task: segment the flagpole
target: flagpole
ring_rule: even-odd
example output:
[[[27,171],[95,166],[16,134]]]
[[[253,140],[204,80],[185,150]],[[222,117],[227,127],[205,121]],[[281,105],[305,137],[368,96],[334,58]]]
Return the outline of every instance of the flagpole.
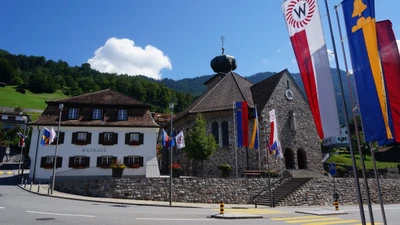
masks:
[[[360,216],[361,216],[362,224],[364,225],[366,224],[365,217],[361,194],[360,190],[360,186],[358,177],[355,157],[351,142],[351,136],[349,126],[349,117],[347,111],[347,106],[344,94],[343,85],[340,72],[340,68],[337,53],[335,42],[329,10],[328,4],[327,0],[325,0],[325,3],[327,14],[329,26],[333,48],[334,56],[337,69],[338,77],[339,78],[342,101],[344,108],[345,121],[347,130],[347,137],[349,141],[349,147],[353,166],[354,180],[356,188],[357,195],[357,199],[359,204]]]
[[[170,143],[169,145],[170,151],[170,181],[169,192],[170,190],[169,199],[169,204],[171,207],[172,203],[172,190],[173,176],[172,172],[173,173],[172,163],[173,163],[172,157],[173,157],[172,151],[172,147]],[[171,136],[172,138],[173,122],[173,118],[172,120],[173,115],[174,103],[170,103],[170,111],[171,131]]]
[[[383,202],[380,185],[379,179],[377,171],[375,155],[375,151],[372,148],[372,143],[369,143],[369,145],[371,152],[373,165],[374,169],[374,172],[377,184],[378,193],[379,201],[381,209],[382,216],[384,224],[385,225],[387,225],[386,217]]]
[[[260,143],[259,139],[260,141],[259,135],[260,137],[259,126],[260,128],[259,124],[259,120],[258,115],[257,105],[255,103],[255,109],[257,117],[256,116],[257,122],[257,132],[256,130],[257,134],[257,141],[258,147],[257,145],[258,151],[258,155],[259,167],[260,172],[261,170],[261,152],[260,154],[261,150]]]
[[[372,208],[370,195],[368,181],[365,170],[364,155],[362,148],[361,150],[361,145],[358,126],[358,122],[356,117],[355,110],[356,106],[354,105],[354,101],[350,79],[348,75],[349,75],[347,62],[344,45],[343,42],[343,38],[341,30],[339,17],[337,9],[338,5],[334,7],[336,14],[338,24],[339,32],[341,43],[345,64],[346,73],[348,82],[349,89],[351,102],[351,106],[353,110],[353,117],[355,128],[356,138],[358,147],[358,151],[359,151],[362,169],[362,173],[364,178],[364,182],[366,190],[366,194],[371,224],[374,225],[374,218]]]
[[[236,104],[237,103],[233,102],[233,117],[234,125],[235,147],[235,164],[236,178],[238,178],[238,167],[237,150],[237,130],[236,125],[237,127],[236,122]]]
[[[55,152],[54,158],[53,161],[53,168],[52,179],[51,194],[53,194],[55,183],[55,174],[57,163],[57,157],[58,147],[60,136],[60,126],[62,114],[62,111],[64,106],[63,104],[59,104],[59,110],[60,108],[59,117],[58,125],[57,138]]]
[[[20,173],[21,167],[23,165],[21,165],[24,160],[23,153],[23,147],[25,143],[26,129],[26,125],[24,125],[24,130],[22,139],[23,139],[22,145],[21,142],[21,136],[20,138],[21,156],[19,164],[18,175],[21,175]],[[23,173],[22,175],[23,176]]]

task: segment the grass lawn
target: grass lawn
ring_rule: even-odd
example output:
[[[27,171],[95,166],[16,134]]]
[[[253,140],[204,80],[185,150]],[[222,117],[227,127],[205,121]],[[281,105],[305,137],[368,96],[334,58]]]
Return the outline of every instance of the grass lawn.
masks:
[[[334,163],[338,165],[352,166],[351,154],[340,154],[338,155],[333,155],[326,161],[329,163]],[[392,168],[397,168],[398,163],[392,162],[382,162],[376,161],[376,164],[378,169]],[[365,164],[366,169],[373,169],[372,157],[370,155],[366,155],[366,158],[364,162]],[[356,159],[357,168],[361,168],[361,164],[360,157],[357,153],[357,155],[355,155]]]
[[[0,106],[5,106],[14,108],[18,106],[22,108],[39,109],[45,109],[47,105],[45,102],[47,100],[54,100],[63,99],[69,96],[64,95],[61,90],[57,90],[55,93],[47,94],[48,93],[40,94],[35,94],[27,90],[25,94],[22,94],[15,91],[15,86],[8,86],[4,87],[0,87]]]

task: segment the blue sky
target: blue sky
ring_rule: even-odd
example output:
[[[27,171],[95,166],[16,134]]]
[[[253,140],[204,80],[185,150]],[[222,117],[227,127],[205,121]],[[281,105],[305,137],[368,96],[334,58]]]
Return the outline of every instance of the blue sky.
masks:
[[[210,60],[221,53],[221,34],[225,37],[225,53],[236,57],[238,65],[236,72],[243,76],[249,76],[255,73],[268,71],[277,72],[287,68],[292,72],[298,72],[281,8],[282,0],[255,0],[249,1],[229,0],[203,0],[199,1],[177,0],[119,0],[115,1],[93,0],[64,0],[60,1],[48,0],[27,1],[4,0],[0,2],[0,23],[2,31],[0,37],[0,48],[8,51],[13,54],[20,54],[40,56],[55,60],[61,59],[73,66],[88,62],[97,70],[134,75],[140,73],[156,78],[169,78],[175,80],[213,74],[210,64]],[[376,20],[391,19],[397,39],[400,39],[400,18],[398,14],[399,0],[376,0]],[[318,0],[323,22],[328,50],[332,48],[324,1]],[[333,8],[341,0],[329,0],[331,17],[333,22],[338,51],[340,48],[335,14]],[[335,68],[333,59],[331,66]]]

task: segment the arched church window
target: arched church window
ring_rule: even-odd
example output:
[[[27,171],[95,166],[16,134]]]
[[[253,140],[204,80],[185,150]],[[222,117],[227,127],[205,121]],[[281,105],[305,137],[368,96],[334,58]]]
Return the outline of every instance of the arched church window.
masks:
[[[221,124],[222,142],[222,146],[225,147],[229,147],[229,125],[227,121],[223,121]]]
[[[212,134],[214,137],[217,143],[219,143],[219,126],[218,122],[213,122],[212,125]]]

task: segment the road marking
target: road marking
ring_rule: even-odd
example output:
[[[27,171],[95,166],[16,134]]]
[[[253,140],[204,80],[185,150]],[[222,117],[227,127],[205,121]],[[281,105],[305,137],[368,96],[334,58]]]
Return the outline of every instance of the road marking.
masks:
[[[337,221],[333,221],[325,222],[319,222],[313,223],[301,224],[304,225],[324,225],[339,224],[346,224],[359,222],[359,220],[341,220]]]
[[[319,216],[298,216],[296,217],[280,217],[270,219],[272,220],[276,220],[280,221],[284,220],[282,221],[290,220],[305,219],[321,218],[323,217]]]
[[[320,218],[306,219],[291,220],[287,221],[284,222],[291,223],[303,223],[310,222],[327,221],[332,220],[336,221],[340,220],[340,218],[336,218],[332,217],[333,218],[328,217],[324,218],[324,217]]]
[[[210,219],[198,219],[192,218],[194,219],[186,218],[188,219],[176,218],[134,218],[137,220],[154,220],[161,221],[165,220],[172,221],[201,221],[206,220],[210,221]]]
[[[256,214],[284,214],[289,212],[285,212],[277,210],[264,209],[252,208],[232,209],[234,208],[225,208],[224,211],[226,213],[239,213]],[[211,210],[221,210],[218,208],[214,208]]]
[[[0,207],[0,209],[5,209],[5,207]]]
[[[12,171],[8,171],[6,172],[0,171],[0,175],[5,174],[12,175],[13,174]]]
[[[69,214],[53,213],[46,212],[30,211],[25,211],[28,213],[40,214],[51,215],[65,216],[80,217],[88,217],[92,218],[96,216],[90,215],[85,215],[73,214]]]

